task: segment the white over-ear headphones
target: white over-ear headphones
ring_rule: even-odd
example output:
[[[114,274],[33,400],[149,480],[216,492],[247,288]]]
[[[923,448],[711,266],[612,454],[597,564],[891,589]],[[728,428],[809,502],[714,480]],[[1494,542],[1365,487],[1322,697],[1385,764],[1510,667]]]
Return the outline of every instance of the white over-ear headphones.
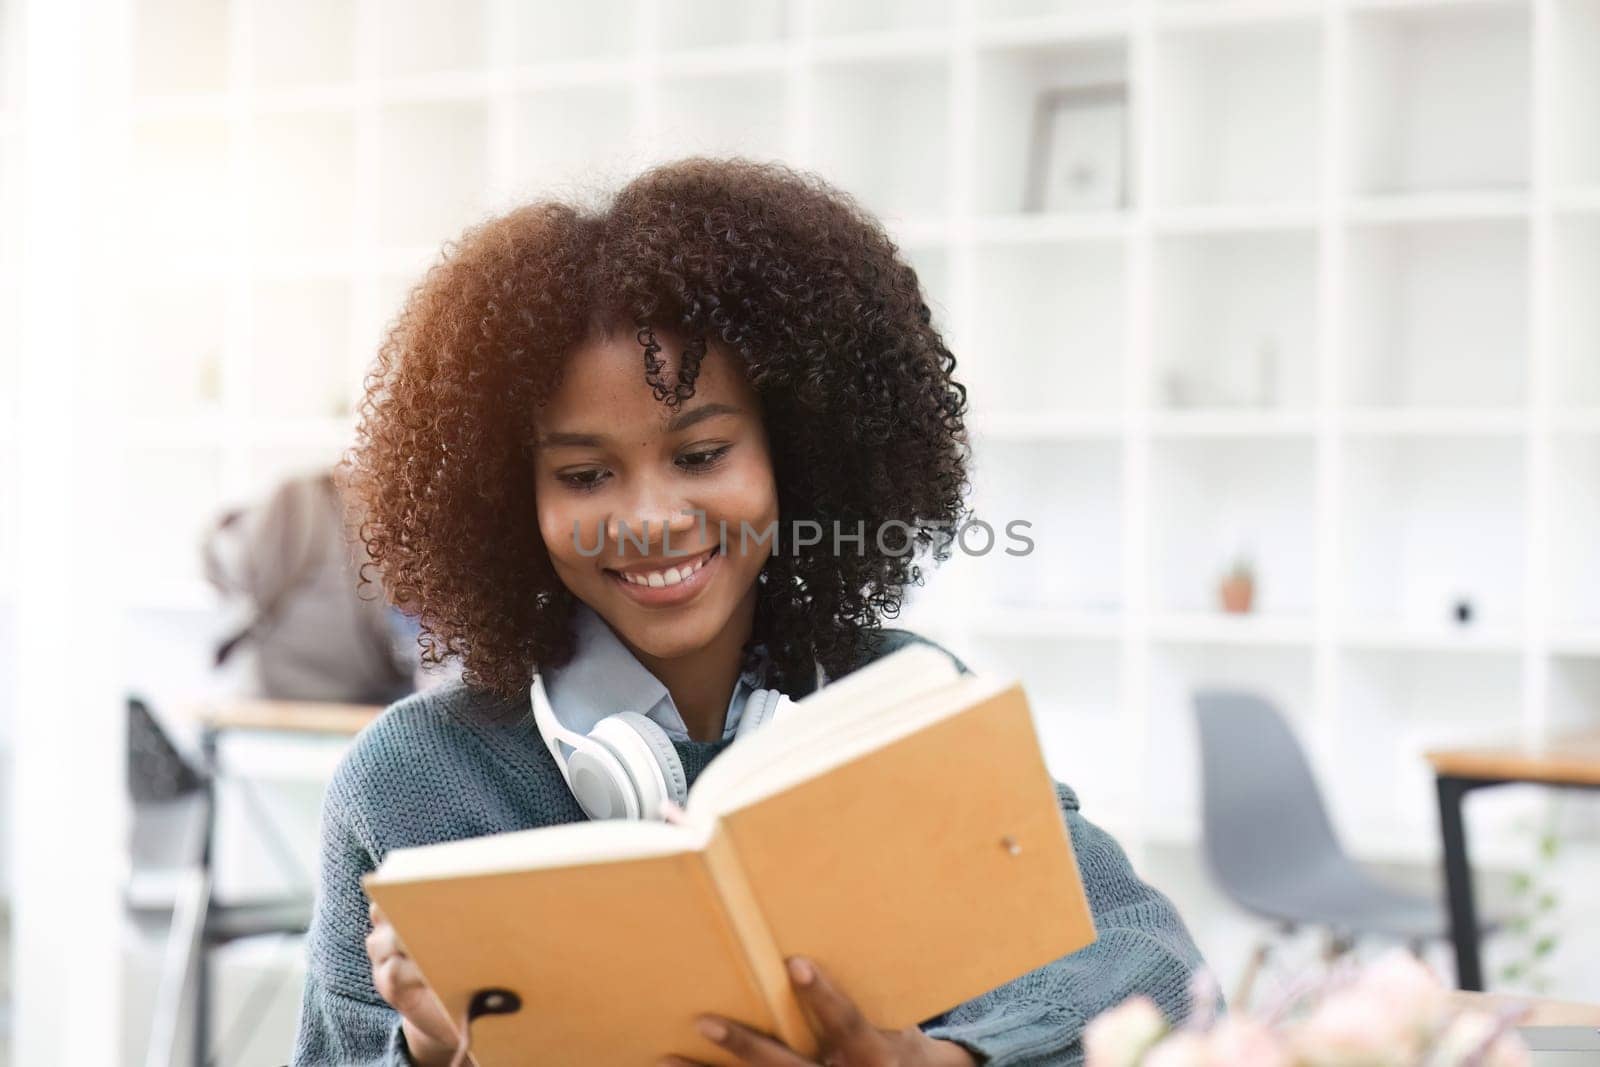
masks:
[[[587,734],[580,734],[559,724],[540,675],[535,674],[529,690],[535,723],[574,796],[590,818],[661,819],[664,801],[685,804],[688,791],[686,775],[670,738],[658,724],[639,712],[625,711],[603,717]],[[793,702],[776,689],[757,689],[748,697],[735,732],[735,742],[778,718]],[[560,741],[572,747],[572,756],[563,756]],[[824,684],[825,675],[817,665],[817,686]]]

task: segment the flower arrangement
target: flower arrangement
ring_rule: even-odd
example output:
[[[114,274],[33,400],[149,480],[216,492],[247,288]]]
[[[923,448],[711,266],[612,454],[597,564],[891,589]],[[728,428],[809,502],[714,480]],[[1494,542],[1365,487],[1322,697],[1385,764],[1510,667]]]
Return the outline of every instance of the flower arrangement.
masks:
[[[1172,1029],[1152,999],[1135,996],[1092,1020],[1085,1034],[1086,1067],[1528,1067],[1528,1049],[1513,1028],[1521,1013],[1494,1014],[1453,1008],[1446,989],[1428,969],[1404,951],[1395,950],[1363,969],[1348,968],[1286,993],[1272,1009],[1259,1016],[1216,1013],[1214,985],[1207,977],[1196,982],[1195,1009],[1185,1023]]]

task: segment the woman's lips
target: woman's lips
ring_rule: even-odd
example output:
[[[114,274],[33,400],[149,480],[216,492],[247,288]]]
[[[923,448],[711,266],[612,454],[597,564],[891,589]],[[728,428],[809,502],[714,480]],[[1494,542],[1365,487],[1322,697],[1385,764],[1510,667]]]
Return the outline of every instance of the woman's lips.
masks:
[[[605,572],[623,593],[643,606],[667,606],[682,603],[692,598],[710,582],[723,557],[715,546],[707,552],[693,557],[684,557],[673,565],[678,569],[695,564],[697,560],[704,558],[704,562],[686,578],[682,578],[674,584],[648,585],[630,581],[617,571],[607,568]]]

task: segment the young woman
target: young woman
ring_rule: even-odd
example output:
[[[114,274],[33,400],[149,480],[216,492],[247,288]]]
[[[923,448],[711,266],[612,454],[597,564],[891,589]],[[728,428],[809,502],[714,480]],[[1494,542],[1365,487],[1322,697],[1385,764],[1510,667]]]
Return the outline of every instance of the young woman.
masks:
[[[454,1029],[358,880],[394,848],[581,820],[586,817],[532,719],[528,684],[538,671],[561,725],[582,732],[604,715],[629,709],[651,721],[680,759],[687,782],[732,741],[751,692],[766,686],[796,698],[920,636],[880,625],[921,578],[916,555],[949,556],[946,534],[966,515],[966,397],[916,278],[880,225],[836,189],[778,166],[696,158],[648,171],[595,211],[550,201],[526,206],[468,231],[415,289],[380,353],[346,475],[364,510],[363,538],[392,600],[420,614],[425,660],[460,659],[462,678],[398,702],[359,737],[337,771],[324,801],[321,879],[294,1064],[447,1064]],[[1174,1019],[1183,1014],[1198,953],[1170,902],[1135,876],[1118,844],[1080,815],[1075,795],[1063,784],[1057,792],[1099,929],[1097,943],[905,1031],[876,1028],[815,961],[791,960],[797,991],[821,1022],[828,1064],[849,1066],[1073,1063],[1086,1019],[1135,992],[1153,996]],[[746,1063],[787,1067],[806,1061],[735,1020],[704,1018],[703,1027]],[[794,523],[819,523],[822,542],[801,546]]]

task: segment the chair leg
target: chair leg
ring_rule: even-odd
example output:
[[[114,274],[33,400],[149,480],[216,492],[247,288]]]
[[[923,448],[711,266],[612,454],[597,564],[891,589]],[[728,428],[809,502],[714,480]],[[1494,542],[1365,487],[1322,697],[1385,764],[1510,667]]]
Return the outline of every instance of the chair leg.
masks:
[[[1273,943],[1273,938],[1269,935],[1259,940],[1253,949],[1239,980],[1232,998],[1232,1004],[1235,1010],[1244,1011],[1249,1009],[1255,983],[1271,954]]]
[[[1325,964],[1332,964],[1351,952],[1354,946],[1354,939],[1330,928],[1327,933],[1323,948],[1323,960]]]

